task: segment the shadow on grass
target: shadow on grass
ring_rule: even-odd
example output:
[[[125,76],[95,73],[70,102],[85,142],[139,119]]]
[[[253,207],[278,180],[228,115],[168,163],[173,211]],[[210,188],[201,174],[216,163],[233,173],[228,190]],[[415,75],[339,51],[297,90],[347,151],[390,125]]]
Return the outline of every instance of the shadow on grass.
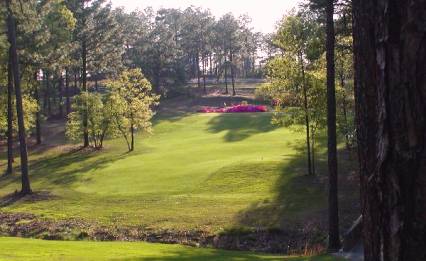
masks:
[[[271,255],[267,256],[254,253],[240,252],[227,252],[216,250],[211,250],[209,254],[201,254],[182,252],[184,251],[166,252],[172,254],[171,256],[153,257],[129,258],[123,260],[132,260],[155,261],[220,261],[225,261],[223,260],[232,261],[279,261],[277,260],[286,261],[334,261],[338,260],[329,256],[303,257],[293,257],[275,256]]]
[[[237,214],[236,221],[236,226],[241,226],[262,228],[266,229],[273,228],[285,229],[291,227],[303,226],[313,222],[323,225],[327,225],[327,195],[328,183],[327,156],[325,148],[327,140],[321,137],[318,141],[318,154],[316,160],[316,175],[307,175],[307,165],[306,150],[304,144],[293,146],[297,153],[293,155],[286,155],[286,162],[281,165],[281,172],[273,189],[275,196],[271,199],[267,199],[254,203],[246,209]],[[339,172],[339,202],[341,218],[341,225],[343,231],[349,227],[352,221],[359,215],[359,209],[357,208],[358,196],[358,181],[352,179],[355,174],[356,164],[356,160],[348,158],[346,149],[338,150]]]
[[[208,131],[212,133],[220,133],[218,132],[226,131],[224,138],[226,142],[234,142],[241,141],[250,137],[254,135],[269,132],[274,130],[279,127],[271,124],[272,114],[268,113],[224,113],[217,116],[211,119],[208,123]]]
[[[281,173],[273,189],[275,196],[271,199],[267,199],[260,201],[254,203],[246,209],[238,214],[237,219],[238,226],[258,227],[266,229],[271,228],[287,229],[287,226],[292,226],[295,224],[303,224],[308,217],[314,218],[319,216],[321,211],[326,207],[326,193],[324,185],[321,181],[321,177],[308,175],[300,173],[305,173],[305,161],[304,157],[295,157],[287,164],[282,166]]]
[[[50,192],[46,191],[42,191],[34,192],[28,195],[22,196],[24,195],[22,195],[16,191],[15,192],[5,196],[6,197],[0,198],[0,208],[3,207],[7,207],[16,203],[19,201],[32,202],[30,203],[41,201],[50,200],[58,198],[58,196],[52,195]]]
[[[164,112],[164,111],[160,113],[162,114],[156,114],[153,119],[152,122],[153,126],[157,125],[160,123],[165,122],[169,122],[171,123],[179,121],[194,114],[194,112],[181,112],[183,111],[175,112]]]
[[[228,252],[217,250],[210,250],[209,253],[196,253],[199,252],[203,252],[196,249],[189,251],[188,250],[182,251],[177,251],[171,252],[167,251],[164,256],[160,257],[137,257],[125,259],[123,260],[132,260],[155,261],[218,261],[222,261],[226,260],[231,261],[235,260],[242,261],[267,261],[284,260],[283,257],[275,256],[277,257],[272,256],[264,257],[252,253],[240,252],[242,253],[234,252]],[[286,259],[286,261],[308,261],[311,259],[291,258]]]
[[[80,181],[89,182],[92,178],[86,174],[94,170],[102,169],[113,163],[130,156],[135,156],[146,151],[142,149],[129,153],[117,153],[106,151],[90,149],[78,149],[52,157],[45,158],[32,162],[29,167],[31,171],[30,176],[31,182],[44,189],[49,189],[52,185],[57,186],[68,187],[74,183]],[[0,183],[2,187],[15,183],[19,184],[20,180],[20,175],[13,174],[15,175],[0,178]],[[0,199],[1,204],[9,206],[21,200],[11,194]],[[34,191],[33,195],[39,195],[41,191]]]

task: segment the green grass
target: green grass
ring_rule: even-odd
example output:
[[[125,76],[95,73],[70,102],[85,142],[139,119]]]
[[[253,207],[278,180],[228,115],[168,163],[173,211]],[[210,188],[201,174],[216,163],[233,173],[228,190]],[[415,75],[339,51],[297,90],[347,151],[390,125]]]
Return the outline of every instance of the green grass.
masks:
[[[161,117],[156,120],[153,136],[137,136],[135,153],[127,153],[124,140],[119,139],[106,142],[106,150],[98,152],[75,152],[61,153],[59,147],[31,154],[31,178],[33,191],[49,191],[52,195],[49,199],[29,202],[22,200],[3,207],[4,211],[33,213],[48,218],[81,218],[108,224],[135,225],[153,229],[201,229],[214,232],[231,226],[261,226],[274,227],[324,209],[326,202],[324,187],[316,182],[316,178],[303,176],[306,172],[303,154],[304,135],[284,128],[277,128],[270,125],[270,114],[192,114],[183,116]],[[0,179],[0,198],[20,188],[19,176]]]
[[[327,256],[311,257],[288,257],[242,252],[236,252],[208,249],[193,248],[177,245],[167,245],[161,244],[139,243],[105,242],[46,241],[30,239],[8,238],[0,238],[0,260],[139,260],[152,261],[156,260],[173,261],[228,261],[273,261],[277,260],[286,261],[330,261],[338,259]]]

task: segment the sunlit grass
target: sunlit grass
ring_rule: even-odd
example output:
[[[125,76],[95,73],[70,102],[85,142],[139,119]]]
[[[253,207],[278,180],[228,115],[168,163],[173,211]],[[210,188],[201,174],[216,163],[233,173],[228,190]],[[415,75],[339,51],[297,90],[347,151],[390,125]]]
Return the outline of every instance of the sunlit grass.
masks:
[[[79,218],[123,225],[137,225],[154,229],[201,229],[209,231],[217,231],[228,226],[280,226],[282,218],[290,220],[325,207],[325,193],[323,187],[311,182],[314,178],[302,177],[306,172],[303,150],[304,135],[285,128],[278,128],[270,125],[271,113],[259,114],[196,114],[156,119],[153,136],[141,135],[137,137],[135,153],[127,153],[124,140],[119,139],[106,142],[105,151],[59,153],[57,148],[31,155],[31,178],[34,191],[49,191],[52,196],[47,200],[32,202],[19,201],[13,204],[3,207],[3,211],[27,212],[50,218]],[[19,189],[19,176],[0,180],[0,197]]]
[[[0,260],[134,260],[157,261],[161,260],[168,261],[265,261],[330,261],[338,259],[327,256],[299,258],[300,257],[288,257],[242,252],[237,252],[209,249],[194,248],[177,245],[173,245],[142,243],[104,242],[87,242],[81,241],[77,242],[65,241],[46,241],[29,239],[9,238],[0,238]]]

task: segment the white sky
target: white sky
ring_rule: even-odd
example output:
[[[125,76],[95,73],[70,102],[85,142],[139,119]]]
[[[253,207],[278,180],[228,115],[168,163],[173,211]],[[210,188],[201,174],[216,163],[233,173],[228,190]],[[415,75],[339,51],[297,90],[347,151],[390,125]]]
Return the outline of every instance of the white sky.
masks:
[[[133,10],[137,8],[142,9],[151,6],[156,10],[161,7],[170,8],[179,8],[184,9],[192,5],[197,7],[201,7],[206,9],[210,9],[217,18],[226,13],[231,12],[236,16],[247,13],[252,19],[252,25],[256,31],[267,33],[273,32],[276,24],[288,10],[298,5],[298,0],[290,1],[292,0],[111,0],[114,7],[123,6],[129,11]]]

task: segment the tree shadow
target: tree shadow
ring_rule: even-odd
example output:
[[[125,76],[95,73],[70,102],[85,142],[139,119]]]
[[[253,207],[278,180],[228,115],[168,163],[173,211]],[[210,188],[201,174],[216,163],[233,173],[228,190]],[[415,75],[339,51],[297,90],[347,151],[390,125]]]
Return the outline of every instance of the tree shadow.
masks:
[[[111,155],[111,154],[102,150],[88,149],[78,150],[66,153],[47,159],[36,162],[30,166],[33,172],[32,178],[34,182],[40,182],[46,185],[52,184],[56,185],[67,186],[75,182],[80,181],[88,182],[92,180],[92,178],[82,174],[104,168],[113,163],[130,156],[134,156],[144,152],[144,150],[137,150],[131,153],[125,152]],[[69,167],[75,163],[76,167]]]
[[[32,184],[37,184],[37,188],[49,189],[53,186],[60,186],[67,187],[76,182],[89,182],[93,179],[91,176],[85,174],[90,171],[102,169],[114,163],[127,157],[134,156],[146,152],[143,148],[130,153],[109,153],[101,150],[89,149],[82,149],[80,148],[51,157],[40,159],[30,163],[29,169],[31,170],[30,177]],[[19,183],[20,175],[13,175],[0,178],[0,184],[4,187],[13,183]],[[19,196],[14,196],[11,194],[0,199],[3,204],[9,206],[20,201]],[[40,194],[40,191],[36,191],[32,194],[36,196]]]
[[[212,133],[219,133],[223,131],[226,131],[224,138],[226,142],[236,142],[241,141],[250,137],[257,134],[269,132],[274,130],[280,127],[272,124],[271,125],[272,114],[268,113],[223,113],[211,119],[208,123],[208,131]]]
[[[321,228],[326,228],[327,222],[327,209],[328,181],[327,156],[325,148],[327,141],[324,137],[318,140],[318,152],[316,160],[316,175],[307,175],[307,165],[306,150],[304,144],[300,145],[292,145],[296,153],[292,155],[283,155],[286,161],[280,165],[281,171],[273,189],[274,197],[270,199],[261,200],[252,204],[246,209],[237,213],[235,226],[241,226],[261,228],[265,229],[276,228],[285,230],[289,228],[303,229],[310,224],[317,223]],[[338,149],[339,175],[339,212],[341,216],[341,221],[340,225],[342,232],[350,227],[354,219],[359,216],[359,206],[358,202],[359,188],[356,170],[356,158],[349,158],[345,149]]]
[[[153,127],[163,122],[168,122],[170,123],[177,122],[188,116],[194,115],[194,112],[185,112],[179,111],[181,112],[163,112],[154,116],[152,120]]]
[[[2,198],[0,198],[0,208],[10,206],[18,202],[27,202],[31,203],[36,202],[50,200],[58,198],[58,196],[52,195],[50,192],[46,191],[42,191],[34,192],[28,195],[23,195],[15,191],[15,192],[5,196]]]
[[[196,260],[209,261],[225,261],[223,260],[232,261],[299,261],[329,261],[336,260],[334,257],[321,255],[322,256],[315,256],[311,257],[307,256],[303,257],[292,256],[272,255],[272,254],[265,256],[265,254],[262,255],[254,252],[230,251],[218,250],[210,249],[209,253],[203,253],[207,251],[199,251],[195,248],[195,249],[190,251],[186,250],[174,251],[168,251],[164,253],[165,255],[161,257],[136,257],[121,259],[119,260],[132,260],[136,261],[140,260],[147,261],[192,261]]]
[[[164,253],[166,255],[159,257],[136,257],[121,259],[119,260],[126,260],[161,261],[191,261],[195,260],[210,261],[236,260],[241,261],[263,261],[268,260],[272,261],[277,260],[284,260],[283,258],[282,256],[273,256],[263,257],[255,253],[239,252],[234,252],[219,250],[210,249],[207,254],[206,252],[195,248],[190,251],[184,250],[168,251]],[[286,258],[285,260],[290,261],[300,261],[302,260],[307,261],[310,259],[303,259],[294,257],[292,258]]]

